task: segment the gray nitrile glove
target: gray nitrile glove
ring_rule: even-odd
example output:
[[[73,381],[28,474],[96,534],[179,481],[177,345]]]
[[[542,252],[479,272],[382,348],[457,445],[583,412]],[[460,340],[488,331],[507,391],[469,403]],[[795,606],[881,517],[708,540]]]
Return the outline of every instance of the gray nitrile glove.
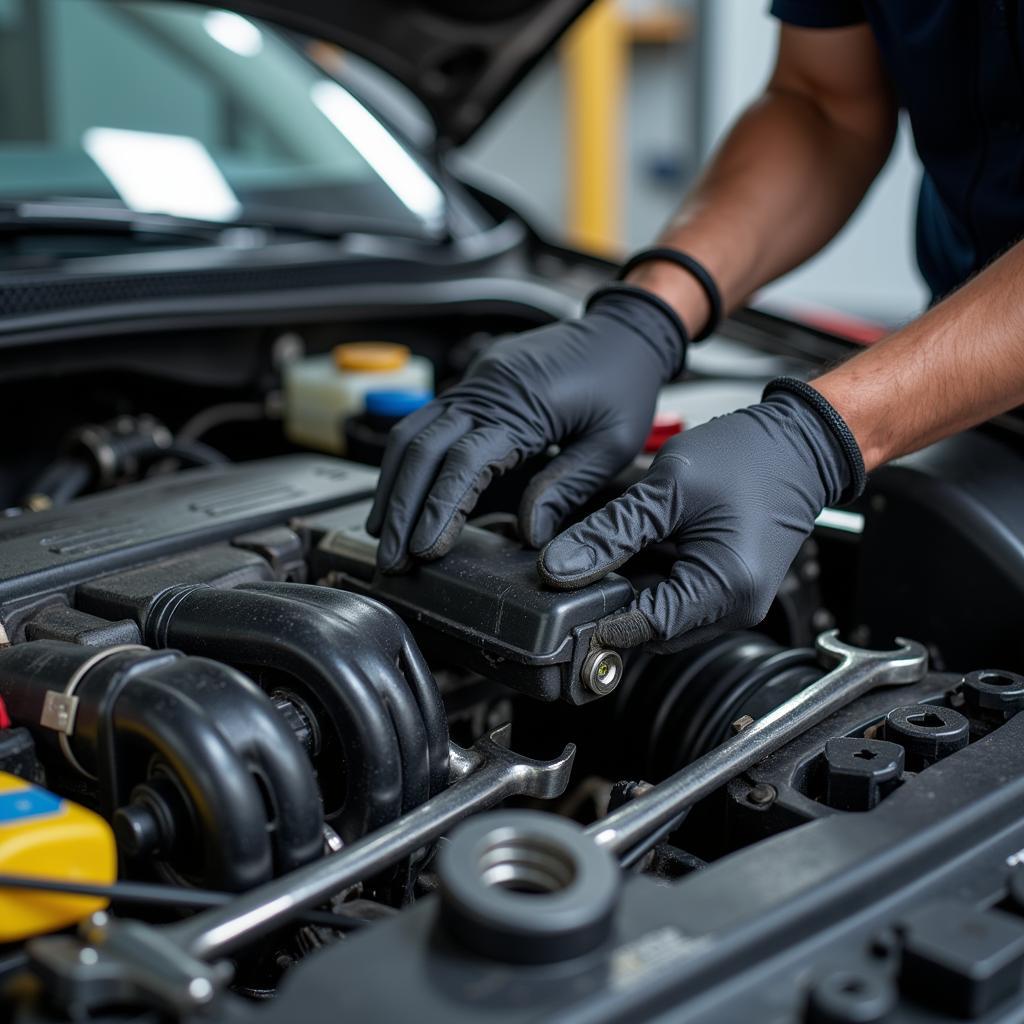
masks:
[[[410,563],[410,556],[427,561],[448,552],[480,495],[494,477],[557,443],[563,450],[526,488],[519,510],[521,537],[535,547],[552,537],[561,520],[636,456],[650,430],[659,387],[682,369],[687,339],[682,322],[667,304],[650,293],[629,285],[611,285],[597,292],[584,315],[497,342],[474,364],[461,382],[396,425],[390,437],[366,530],[380,538],[377,560],[382,572],[402,572]]]
[[[666,580],[639,594],[629,607],[599,622],[596,641],[611,647],[627,647],[654,640],[659,651],[676,650],[729,630],[750,627],[763,619],[786,573],[824,506],[857,496],[864,487],[864,465],[851,431],[822,395],[802,382],[782,378],[767,387],[762,403],[713,420],[669,440],[658,453],[644,478],[604,507],[556,537],[541,552],[538,571],[546,584],[565,589],[586,585],[618,567],[650,543],[672,541],[677,557]]]

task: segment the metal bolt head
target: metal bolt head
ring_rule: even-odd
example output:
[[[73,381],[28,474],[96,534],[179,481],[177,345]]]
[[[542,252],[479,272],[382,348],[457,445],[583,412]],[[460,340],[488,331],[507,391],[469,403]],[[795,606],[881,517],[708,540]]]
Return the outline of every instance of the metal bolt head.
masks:
[[[584,663],[581,672],[581,680],[584,686],[593,693],[603,696],[612,692],[617,686],[621,678],[623,667],[622,657],[615,651],[604,648],[590,652]]]
[[[100,945],[106,937],[106,933],[110,920],[109,915],[104,911],[97,911],[78,925],[78,936],[88,945]]]
[[[209,1001],[213,997],[214,993],[213,985],[207,978],[201,977],[195,977],[188,983],[188,992],[190,997],[197,1003],[204,1003]]]
[[[751,788],[747,795],[748,801],[757,806],[765,806],[772,803],[776,799],[777,793],[776,789],[769,784],[761,783]]]

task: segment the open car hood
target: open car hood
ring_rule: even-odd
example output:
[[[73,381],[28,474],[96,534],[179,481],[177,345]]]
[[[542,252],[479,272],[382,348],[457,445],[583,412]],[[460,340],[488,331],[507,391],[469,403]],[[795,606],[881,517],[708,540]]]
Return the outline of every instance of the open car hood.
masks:
[[[592,0],[203,0],[341,45],[378,65],[414,92],[433,116],[440,138],[454,145],[466,140]]]

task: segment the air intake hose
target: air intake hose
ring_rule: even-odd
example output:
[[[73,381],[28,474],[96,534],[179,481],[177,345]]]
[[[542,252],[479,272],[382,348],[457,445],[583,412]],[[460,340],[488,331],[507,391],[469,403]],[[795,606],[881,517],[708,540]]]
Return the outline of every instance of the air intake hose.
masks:
[[[735,632],[667,656],[639,651],[628,661],[622,683],[608,704],[608,714],[612,715],[621,763],[615,767],[626,777],[634,777],[640,765],[642,777],[655,783],[718,745],[730,736],[733,722],[748,714],[757,719],[823,674],[813,648],[783,648],[766,636],[750,632]]]
[[[173,651],[156,652],[140,647],[93,649],[57,640],[38,640],[0,650],[0,693],[14,721],[30,728],[49,752],[50,765],[66,762],[78,773],[98,780],[102,811],[113,821],[122,852],[143,862],[160,862],[194,883],[233,890],[245,889],[312,860],[322,852],[323,815],[314,773],[300,744],[266,695],[241,673],[225,665]]]
[[[437,686],[407,627],[391,609],[363,595],[296,583],[254,583],[227,590],[198,585],[175,586],[155,599],[143,624],[146,640],[157,647],[169,646],[228,662],[252,674],[267,690],[289,687],[312,712],[322,738],[314,757],[331,824],[346,841],[354,840],[419,805],[446,785],[448,774],[447,721]]]

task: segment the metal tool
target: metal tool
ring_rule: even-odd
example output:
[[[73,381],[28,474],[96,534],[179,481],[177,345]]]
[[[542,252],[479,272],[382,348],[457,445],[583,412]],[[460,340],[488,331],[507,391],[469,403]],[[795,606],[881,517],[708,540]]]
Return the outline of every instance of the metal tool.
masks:
[[[586,829],[595,842],[620,856],[626,855],[703,798],[848,703],[875,688],[886,685],[904,685],[919,681],[927,671],[927,650],[917,642],[896,638],[901,648],[887,653],[856,648],[839,640],[837,629],[820,634],[815,645],[823,662],[839,662],[830,672],[689,765]]]
[[[566,790],[576,749],[570,743],[554,761],[539,761],[521,756],[507,748],[511,727],[505,724],[467,749],[451,744],[449,787],[393,823],[363,837],[338,852],[246,892],[226,906],[209,909],[176,924],[158,927],[113,920],[104,915],[84,925],[79,942],[64,936],[37,940],[28,949],[38,969],[43,968],[48,989],[74,987],[77,1000],[88,1003],[87,985],[95,981],[106,999],[113,988],[123,997],[127,988],[177,1013],[210,1001],[225,975],[207,965],[257,935],[265,934],[355,883],[376,874],[438,838],[463,819],[513,796],[554,798]]]

